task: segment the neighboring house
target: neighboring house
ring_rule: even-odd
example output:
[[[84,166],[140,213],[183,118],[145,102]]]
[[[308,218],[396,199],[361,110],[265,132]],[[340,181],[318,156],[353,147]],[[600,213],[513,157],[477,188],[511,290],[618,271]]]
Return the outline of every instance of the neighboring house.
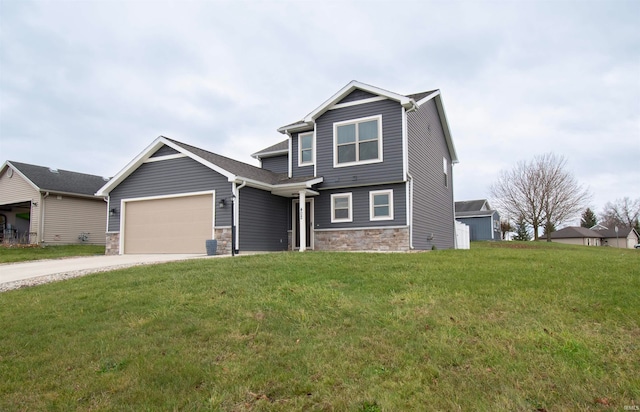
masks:
[[[501,240],[500,216],[496,210],[492,210],[486,198],[478,200],[464,201],[455,202],[455,216],[456,220],[469,226],[470,230],[470,241],[487,240]]]
[[[103,177],[10,161],[6,161],[0,169],[0,230],[3,241],[38,244],[73,244],[78,243],[105,244],[104,230],[107,207],[104,199],[93,194],[107,182]]]
[[[551,233],[550,237],[552,242],[577,245],[594,246],[599,246],[603,244],[602,241],[603,236],[597,231],[582,227],[567,227]]]
[[[352,250],[399,251],[455,248],[452,165],[458,162],[439,90],[406,96],[354,81],[344,87],[301,120],[278,129],[287,139],[253,154],[262,164],[257,167],[160,136],[96,193],[109,199],[107,253],[204,253],[206,239],[218,239],[218,253],[229,253],[231,249],[247,251],[298,250]]]
[[[622,248],[628,248],[633,249],[635,245],[639,243],[639,239],[640,237],[638,233],[634,228],[618,226],[618,231],[616,234],[615,228],[611,229],[598,224],[599,227],[594,230],[602,236],[601,245]]]

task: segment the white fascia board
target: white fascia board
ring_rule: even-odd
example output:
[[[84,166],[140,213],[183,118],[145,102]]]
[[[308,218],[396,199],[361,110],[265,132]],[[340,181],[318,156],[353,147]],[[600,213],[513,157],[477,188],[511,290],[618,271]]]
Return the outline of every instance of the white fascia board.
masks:
[[[129,176],[157,151],[161,146],[166,145],[198,162],[223,175],[230,181],[235,180],[235,175],[202,158],[174,143],[163,136],[159,136],[126,166],[108,182],[96,192],[96,196],[107,196],[112,190]]]
[[[107,196],[110,192],[112,190],[123,181],[141,165],[142,165],[147,158],[158,149],[163,143],[164,138],[161,135],[148,146],[131,161],[96,192],[96,196]]]
[[[277,130],[279,133],[286,134],[294,132],[302,131],[313,127],[313,123],[303,122],[305,121],[300,121],[300,122],[278,128]]]
[[[0,172],[5,170],[5,166],[9,167],[31,186],[37,191],[41,191],[41,189],[34,183],[28,178],[16,167],[9,161],[5,161],[5,162],[0,170]]]
[[[254,188],[269,191],[273,193],[275,192],[279,192],[295,190],[301,190],[310,189],[312,186],[323,182],[323,177],[320,177],[302,182],[285,184],[270,184],[252,179],[237,176],[231,183],[241,184],[246,182],[246,185]]]
[[[251,155],[251,157],[252,157],[259,160],[265,158],[274,157],[282,155],[288,154],[288,150],[286,149],[282,149],[282,150],[266,152],[257,152]]]
[[[445,136],[446,141],[450,154],[452,164],[460,163],[459,162],[453,141],[448,121],[446,115],[444,107],[440,90],[436,90],[436,91],[417,102],[418,106],[419,106],[432,99],[435,101],[439,116],[441,120],[441,125],[443,129]]]
[[[304,121],[308,123],[312,122],[336,103],[345,97],[354,90],[359,89],[376,95],[385,97],[392,100],[398,101],[403,107],[408,108],[415,106],[415,101],[411,98],[376,87],[353,80],[336,93],[304,118]]]

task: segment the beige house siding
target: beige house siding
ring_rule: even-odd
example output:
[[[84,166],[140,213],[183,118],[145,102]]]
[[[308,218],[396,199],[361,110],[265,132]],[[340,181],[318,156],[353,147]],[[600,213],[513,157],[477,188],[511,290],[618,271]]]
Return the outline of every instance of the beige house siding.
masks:
[[[0,177],[0,205],[6,205],[25,202],[31,202],[30,217],[30,223],[29,232],[35,234],[29,238],[32,243],[38,243],[38,238],[37,233],[39,232],[40,214],[40,209],[41,205],[40,198],[40,192],[37,190],[16,171],[14,170],[13,174],[10,178],[8,172],[11,168],[7,166]],[[34,201],[39,206],[33,206]],[[7,215],[9,213],[5,212],[3,214]]]
[[[44,201],[44,226],[43,241],[48,244],[74,244],[83,243],[104,245],[106,240],[104,235],[105,231],[107,214],[107,204],[102,198],[96,199],[86,199],[63,195],[50,194]],[[83,242],[78,237],[83,233],[87,233],[87,240]]]
[[[567,244],[575,245],[594,246],[600,246],[600,238],[561,238],[559,239],[552,239],[552,242]]]
[[[603,239],[603,244],[613,247],[626,248],[634,249],[634,245],[638,243],[638,239],[632,230],[627,237],[621,237],[618,239],[614,237],[612,238],[607,238]]]

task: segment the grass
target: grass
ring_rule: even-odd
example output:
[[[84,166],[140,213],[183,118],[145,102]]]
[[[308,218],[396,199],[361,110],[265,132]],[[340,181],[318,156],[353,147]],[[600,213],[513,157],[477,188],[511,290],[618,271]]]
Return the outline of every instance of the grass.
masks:
[[[640,403],[640,252],[631,250],[522,243],[487,244],[472,244],[473,250],[408,254],[288,253],[191,261],[125,269],[0,294],[0,410],[170,410],[283,411],[516,410],[520,411],[617,410]]]
[[[7,263],[46,259],[51,259],[69,257],[99,255],[104,255],[106,247],[98,245],[72,245],[50,246],[34,246],[30,245],[26,247],[22,245],[12,246],[0,245],[0,263]]]

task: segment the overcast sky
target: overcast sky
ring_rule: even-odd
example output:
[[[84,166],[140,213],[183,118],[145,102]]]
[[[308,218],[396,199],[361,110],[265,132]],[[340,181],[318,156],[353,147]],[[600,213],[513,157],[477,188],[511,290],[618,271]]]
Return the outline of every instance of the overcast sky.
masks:
[[[112,177],[160,134],[252,164],[250,154],[284,139],[275,129],[304,117],[350,81],[356,80],[405,95],[440,88],[460,163],[453,168],[456,201],[490,197],[489,188],[501,169],[510,169],[518,162],[549,151],[566,156],[569,170],[593,193],[592,207],[598,213],[607,201],[640,194],[640,1],[320,1],[34,1],[0,0],[0,161],[11,160]]]

